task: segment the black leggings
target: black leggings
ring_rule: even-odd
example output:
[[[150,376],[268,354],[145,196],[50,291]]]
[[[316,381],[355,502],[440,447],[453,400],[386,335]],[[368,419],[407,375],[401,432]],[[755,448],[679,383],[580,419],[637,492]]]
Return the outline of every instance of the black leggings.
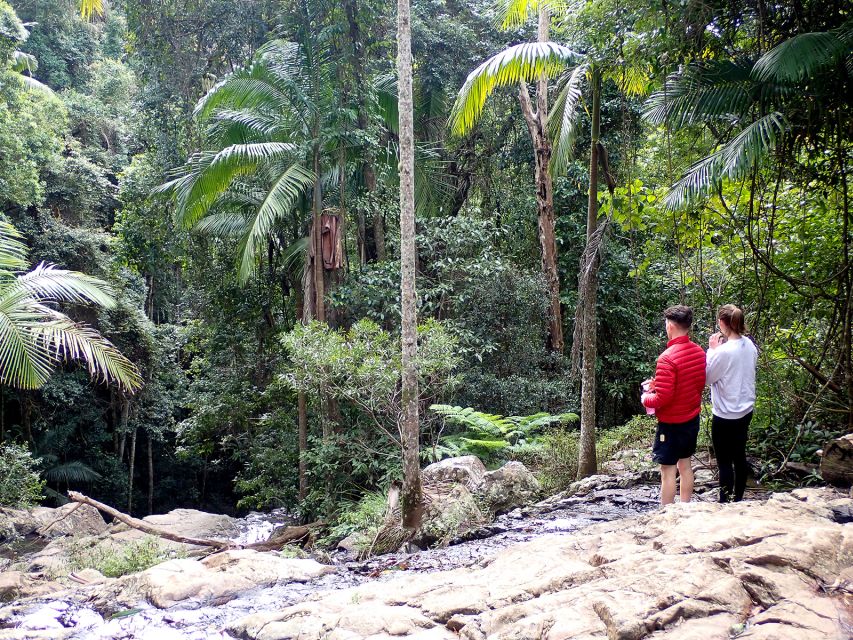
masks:
[[[736,419],[725,419],[713,414],[712,421],[712,441],[719,470],[720,502],[738,501],[742,500],[745,489],[748,466],[746,459],[746,446],[748,429],[753,413],[751,411],[744,416]]]

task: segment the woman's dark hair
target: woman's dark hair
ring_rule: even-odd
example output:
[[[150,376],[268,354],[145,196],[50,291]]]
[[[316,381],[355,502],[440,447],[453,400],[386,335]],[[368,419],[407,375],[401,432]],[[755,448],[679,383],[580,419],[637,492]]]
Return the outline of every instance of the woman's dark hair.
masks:
[[[746,331],[743,310],[732,304],[728,304],[721,307],[718,312],[718,320],[724,320],[731,330],[740,335],[744,335]]]
[[[693,322],[693,311],[690,307],[683,305],[678,305],[667,308],[664,312],[664,318],[673,322],[683,329],[689,330],[692,326]]]

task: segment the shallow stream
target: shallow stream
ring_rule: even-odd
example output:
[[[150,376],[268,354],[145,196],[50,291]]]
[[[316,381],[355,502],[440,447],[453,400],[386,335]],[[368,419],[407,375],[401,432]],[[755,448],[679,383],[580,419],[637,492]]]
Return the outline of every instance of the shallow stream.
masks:
[[[658,488],[649,484],[624,488],[599,488],[582,497],[552,498],[536,505],[499,516],[493,523],[452,542],[448,547],[409,553],[386,554],[363,561],[352,560],[342,553],[333,554],[332,559],[338,571],[306,583],[293,583],[254,590],[219,606],[198,606],[160,610],[143,603],[131,614],[106,620],[94,610],[70,601],[48,598],[36,603],[10,621],[19,632],[32,631],[32,638],[48,638],[64,629],[74,628],[73,638],[100,640],[126,639],[147,640],[202,640],[232,638],[222,630],[228,623],[253,613],[277,610],[296,603],[317,592],[351,587],[372,580],[386,580],[399,571],[430,572],[476,565],[483,562],[505,547],[546,534],[569,534],[596,523],[634,516],[655,508],[658,502]],[[276,526],[290,523],[286,513],[278,511],[266,514],[253,513],[238,522],[240,533],[234,541],[244,544],[266,539]]]

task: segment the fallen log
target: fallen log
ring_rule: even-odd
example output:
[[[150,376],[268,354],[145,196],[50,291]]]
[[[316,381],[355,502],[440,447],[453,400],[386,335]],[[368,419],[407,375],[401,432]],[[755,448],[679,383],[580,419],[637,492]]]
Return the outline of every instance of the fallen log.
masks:
[[[90,505],[120,521],[130,527],[161,538],[175,542],[191,545],[210,547],[221,550],[235,547],[230,541],[194,538],[179,535],[160,529],[117,510],[103,503],[97,501],[75,491],[69,491],[68,496],[72,501]]]
[[[277,528],[266,541],[258,542],[242,546],[242,548],[260,551],[268,551],[279,550],[286,545],[306,539],[310,536],[315,529],[324,526],[324,523],[317,521],[310,524],[282,527]]]

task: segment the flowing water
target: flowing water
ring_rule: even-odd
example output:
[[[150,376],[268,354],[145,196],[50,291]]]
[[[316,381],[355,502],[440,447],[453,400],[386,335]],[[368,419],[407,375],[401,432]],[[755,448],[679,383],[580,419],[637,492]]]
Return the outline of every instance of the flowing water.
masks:
[[[398,572],[431,572],[480,564],[504,548],[546,534],[567,534],[599,522],[634,516],[655,508],[658,501],[658,487],[645,485],[624,488],[599,488],[582,497],[553,498],[528,508],[516,510],[498,517],[493,523],[465,535],[444,548],[379,556],[366,561],[353,561],[342,553],[332,554],[337,571],[306,583],[293,583],[254,590],[219,606],[191,606],[161,610],[142,603],[127,616],[106,620],[94,610],[70,601],[46,599],[35,603],[12,618],[5,626],[33,632],[31,638],[48,638],[64,629],[73,629],[73,638],[97,640],[127,639],[150,640],[202,640],[231,637],[222,630],[227,624],[244,616],[263,611],[274,611],[296,603],[317,592],[351,587],[372,580],[386,580]],[[240,532],[234,541],[244,544],[266,539],[276,526],[292,523],[284,511],[277,511],[267,514],[251,514],[238,522]]]

